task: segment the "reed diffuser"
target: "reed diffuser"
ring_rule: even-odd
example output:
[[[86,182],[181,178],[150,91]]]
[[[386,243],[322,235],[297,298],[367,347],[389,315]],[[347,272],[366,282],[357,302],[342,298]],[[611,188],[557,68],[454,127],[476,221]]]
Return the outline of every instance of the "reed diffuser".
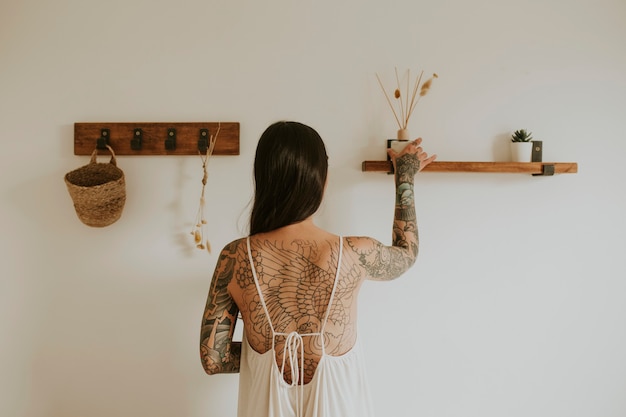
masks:
[[[393,93],[393,101],[385,89],[381,80],[377,73],[376,76],[379,84],[392,111],[398,126],[397,137],[398,140],[409,140],[410,136],[408,130],[408,126],[410,119],[413,114],[417,104],[429,91],[434,79],[439,76],[435,73],[428,79],[422,83],[423,70],[415,77],[414,85],[410,86],[411,78],[411,72],[409,68],[406,72],[406,86],[401,80],[396,67],[395,69],[396,88]],[[405,91],[401,91],[404,87]]]

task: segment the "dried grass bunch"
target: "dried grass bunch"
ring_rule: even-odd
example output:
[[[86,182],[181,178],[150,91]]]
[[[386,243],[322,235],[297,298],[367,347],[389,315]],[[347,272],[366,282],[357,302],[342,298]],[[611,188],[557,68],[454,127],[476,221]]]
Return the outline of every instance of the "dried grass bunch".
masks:
[[[381,80],[378,74],[376,74],[379,84],[383,92],[392,111],[400,130],[406,130],[410,119],[413,114],[415,108],[420,99],[428,93],[435,78],[439,78],[435,72],[429,79],[422,83],[423,71],[418,74],[415,79],[414,85],[410,87],[411,76],[411,72],[409,68],[406,73],[406,90],[403,95],[401,81],[396,67],[395,69],[396,87],[393,94],[396,104],[394,105],[389,95],[385,89]]]
[[[213,152],[216,140],[220,130],[220,126],[218,123],[218,128],[215,135],[210,135],[207,149],[205,155],[199,153],[202,161],[203,174],[202,185],[199,207],[197,212],[195,224],[191,232],[195,244],[197,248],[202,250],[206,249],[210,254],[211,248],[210,243],[206,235],[205,231],[207,223],[205,216],[205,205],[206,207],[205,192],[208,175],[208,171],[207,167],[208,161]]]

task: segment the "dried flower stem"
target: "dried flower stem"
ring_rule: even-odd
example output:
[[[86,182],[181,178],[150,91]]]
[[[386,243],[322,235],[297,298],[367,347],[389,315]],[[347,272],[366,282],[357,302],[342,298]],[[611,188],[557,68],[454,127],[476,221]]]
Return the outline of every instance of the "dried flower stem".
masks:
[[[401,119],[405,121],[405,116],[404,107],[402,104],[401,88],[398,73],[397,67],[395,67],[395,73],[397,86],[397,90],[396,90],[398,94],[396,96],[400,103],[400,107]],[[405,129],[405,126],[400,127]]]
[[[408,95],[409,89],[409,83],[411,76],[410,69],[408,69],[408,72],[406,82],[407,82],[406,89],[407,94],[406,95],[406,107],[405,105],[406,111],[406,116],[404,119],[404,129],[406,129],[408,124],[409,117],[409,108],[410,110],[409,103],[409,93]]]
[[[208,238],[205,239],[205,230],[207,222],[204,214],[205,210],[205,191],[208,178],[208,172],[207,167],[208,161],[213,152],[217,137],[221,128],[221,123],[220,123],[215,135],[210,135],[209,142],[205,155],[199,154],[201,158],[203,171],[202,186],[199,207],[197,212],[195,224],[191,232],[191,234],[198,249],[206,249],[210,254],[211,248]]]
[[[411,73],[410,69],[407,70],[406,85],[406,94],[403,95],[401,88],[401,79],[396,66],[395,70],[396,86],[394,93],[394,97],[397,101],[397,107],[399,107],[400,119],[392,101],[386,91],[378,74],[376,74],[377,79],[397,122],[399,129],[406,130],[410,119],[415,109],[417,104],[423,96],[427,94],[432,84],[434,78],[438,78],[437,73],[422,84],[423,70],[415,78],[415,83],[411,91]]]
[[[411,103],[407,117],[405,123],[408,124],[408,120],[409,120],[412,114],[415,107],[421,96],[418,96],[417,93],[420,84],[422,79],[423,74],[422,70],[417,78],[416,76],[416,80],[412,94]],[[416,99],[417,96],[417,100]]]
[[[377,73],[376,76],[383,92],[391,109],[393,113],[397,123],[400,129],[402,129],[402,126],[394,108],[388,95],[386,91],[383,86],[378,74]]]

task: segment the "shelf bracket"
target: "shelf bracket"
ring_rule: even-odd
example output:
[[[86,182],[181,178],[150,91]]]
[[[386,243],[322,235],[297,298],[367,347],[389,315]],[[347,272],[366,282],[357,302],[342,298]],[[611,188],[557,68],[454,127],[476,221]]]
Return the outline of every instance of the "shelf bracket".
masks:
[[[531,162],[542,162],[542,149],[543,151],[542,141],[532,141],[533,146],[531,156]],[[542,164],[542,173],[533,173],[532,176],[550,176],[554,175],[555,171],[555,164]]]
[[[536,176],[553,176],[555,172],[555,165],[553,164],[542,164],[542,173],[534,173],[531,175]]]
[[[532,146],[531,158],[531,162],[542,162],[542,149],[543,151],[542,141],[532,141],[533,147]]]

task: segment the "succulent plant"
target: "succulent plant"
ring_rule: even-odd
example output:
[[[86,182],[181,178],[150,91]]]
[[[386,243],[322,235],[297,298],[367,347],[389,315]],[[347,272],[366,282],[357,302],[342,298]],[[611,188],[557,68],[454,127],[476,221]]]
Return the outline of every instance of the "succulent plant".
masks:
[[[514,142],[527,142],[531,141],[532,137],[532,133],[527,131],[524,129],[519,129],[521,130],[516,130],[511,137],[511,141]]]

